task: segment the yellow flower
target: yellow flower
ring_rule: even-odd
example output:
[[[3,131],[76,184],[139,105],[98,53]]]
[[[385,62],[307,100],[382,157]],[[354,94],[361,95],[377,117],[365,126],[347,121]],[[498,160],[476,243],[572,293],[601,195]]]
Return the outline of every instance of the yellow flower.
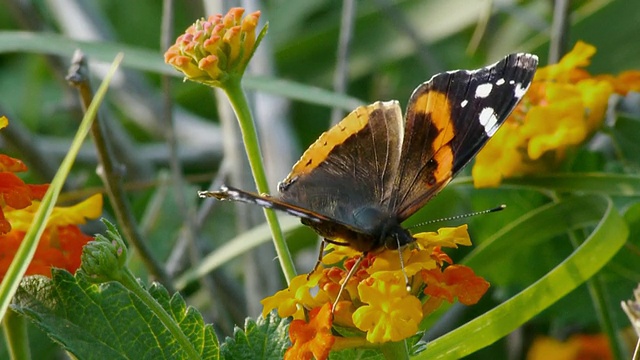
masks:
[[[527,94],[494,137],[477,156],[472,172],[475,187],[487,187],[499,185],[503,178],[535,173],[545,172],[555,169],[565,158],[567,151],[580,145],[590,138],[600,128],[608,105],[609,97],[615,92],[622,94],[633,89],[640,89],[640,72],[627,72],[617,78],[610,76],[592,76],[583,68],[589,65],[590,59],[596,52],[596,48],[583,42],[578,42],[572,51],[567,54],[557,63],[538,70]]]
[[[476,301],[487,291],[488,283],[474,274],[469,268],[451,265],[452,259],[441,251],[441,247],[455,248],[461,245],[471,245],[466,225],[453,228],[443,228],[431,233],[422,233],[414,235],[416,242],[402,249],[403,269],[397,250],[385,250],[364,255],[345,246],[327,245],[327,252],[322,260],[322,269],[318,269],[310,275],[301,275],[294,278],[289,287],[262,301],[264,307],[263,316],[276,307],[281,317],[293,316],[298,325],[305,324],[302,309],[310,314],[329,303],[335,303],[332,322],[338,334],[349,333],[349,337],[335,336],[335,347],[341,349],[364,346],[368,344],[402,340],[417,333],[419,325],[427,314],[433,311],[446,299],[456,297],[466,305]],[[358,261],[358,267],[349,279],[345,277]],[[425,292],[426,280],[434,290],[433,294]],[[346,280],[341,298],[337,299],[338,293]],[[404,275],[408,277],[410,288],[406,284]],[[301,333],[300,338],[306,337]]]
[[[373,277],[378,277],[385,276],[389,273],[399,277],[403,277],[400,262],[400,258],[397,251],[385,251],[376,256],[375,260],[371,266],[366,271]],[[436,267],[436,263],[431,257],[431,251],[407,248],[402,251],[404,264],[404,271],[409,278],[423,269],[430,269]]]
[[[184,74],[188,79],[219,87],[232,75],[242,76],[250,59],[266,31],[266,25],[257,37],[255,33],[260,15],[259,10],[242,18],[244,8],[233,8],[225,15],[218,14],[197,21],[187,29],[165,53],[165,62],[171,65]]]
[[[299,304],[304,305],[308,308],[316,307],[328,302],[328,295],[323,292],[318,292],[317,296],[312,296],[311,290],[317,287],[319,282],[323,276],[322,272],[317,271],[309,275],[299,275],[293,278],[288,288],[280,291],[273,295],[262,300],[261,303],[263,306],[263,318],[273,309],[277,308],[279,316],[283,318],[293,316],[297,319],[303,318],[302,307],[298,307]]]
[[[413,235],[419,245],[426,249],[432,249],[438,246],[442,247],[457,248],[459,245],[468,246],[472,245],[468,232],[468,225],[464,224],[457,227],[453,227],[441,228],[436,232],[420,233]]]
[[[407,291],[404,279],[390,274],[384,278],[371,278],[359,284],[358,289],[361,301],[365,304],[357,309],[353,315],[354,324],[360,329],[367,332],[366,338],[369,342],[374,343],[393,341],[399,341],[417,333],[419,324],[422,319],[422,304],[420,300]]]

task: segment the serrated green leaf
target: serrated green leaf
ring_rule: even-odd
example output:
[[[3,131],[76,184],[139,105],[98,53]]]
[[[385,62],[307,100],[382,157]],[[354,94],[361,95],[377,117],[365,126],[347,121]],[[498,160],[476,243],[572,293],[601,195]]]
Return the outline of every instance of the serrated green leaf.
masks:
[[[285,351],[290,345],[288,331],[289,321],[286,319],[281,319],[273,314],[269,314],[266,319],[261,317],[256,321],[248,317],[245,322],[244,330],[236,327],[233,338],[227,338],[225,342],[221,345],[221,352],[224,359],[242,359],[253,360],[282,359]]]
[[[95,284],[88,282],[80,272],[74,277],[65,270],[53,269],[51,279],[41,276],[31,277],[24,280],[16,295],[12,308],[26,316],[69,352],[81,359],[188,359],[187,354],[151,310],[137,297],[117,282]],[[177,294],[170,298],[165,289],[156,285],[149,292],[176,321],[203,359],[216,359],[220,358],[218,343],[211,325],[205,325],[201,315],[192,308],[187,308],[181,297]]]
[[[161,305],[166,310],[170,309],[170,313],[183,332],[188,338],[203,359],[216,359],[220,357],[217,337],[216,336],[211,325],[205,325],[201,315],[194,307],[188,307],[183,298],[177,293],[170,297],[166,289],[158,283],[154,283],[149,287],[149,292]],[[208,346],[213,343],[216,346]]]

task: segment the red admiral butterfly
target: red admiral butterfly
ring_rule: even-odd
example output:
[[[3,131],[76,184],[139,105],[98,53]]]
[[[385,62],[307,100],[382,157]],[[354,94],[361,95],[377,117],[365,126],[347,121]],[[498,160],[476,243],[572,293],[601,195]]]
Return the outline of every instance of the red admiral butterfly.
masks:
[[[279,185],[278,197],[263,196],[224,186],[217,192],[199,192],[199,196],[244,202],[284,211],[301,218],[302,223],[311,227],[327,241],[349,246],[364,253],[384,248],[395,249],[415,241],[410,232],[402,227],[401,223],[417,211],[446,186],[451,180],[475,155],[498,129],[527,91],[536,70],[538,60],[535,55],[522,53],[509,55],[495,64],[475,70],[458,70],[437,74],[413,91],[404,120],[398,101],[379,102],[357,108],[338,124],[326,132],[305,152],[289,174]]]

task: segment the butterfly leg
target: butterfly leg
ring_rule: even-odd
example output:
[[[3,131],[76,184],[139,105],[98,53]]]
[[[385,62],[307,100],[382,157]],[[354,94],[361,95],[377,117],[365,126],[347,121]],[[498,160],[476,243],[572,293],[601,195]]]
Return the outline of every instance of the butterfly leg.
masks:
[[[320,266],[322,261],[322,259],[326,241],[326,239],[323,239],[321,242],[317,260],[315,265],[312,270],[308,273],[307,278],[308,281],[310,277]]]
[[[335,245],[344,246],[349,246],[349,243],[332,240],[325,238],[324,237],[321,243],[317,261],[313,269],[309,272],[307,276],[307,281],[311,275],[312,274],[320,267],[326,243],[330,243]]]
[[[367,252],[363,252],[359,259],[357,260],[346,276],[341,285],[338,294],[334,303],[331,310],[332,314],[334,313],[335,309],[336,306],[351,277],[355,274],[364,258],[367,256]]]

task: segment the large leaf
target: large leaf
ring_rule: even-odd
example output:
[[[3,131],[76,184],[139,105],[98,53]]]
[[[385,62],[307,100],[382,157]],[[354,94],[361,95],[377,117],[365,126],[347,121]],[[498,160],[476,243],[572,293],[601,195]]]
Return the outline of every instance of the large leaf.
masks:
[[[16,295],[12,308],[25,315],[68,351],[81,359],[188,359],[187,353],[149,308],[137,297],[119,283],[111,282],[98,285],[90,282],[79,272],[75,277],[66,271],[53,269],[51,279],[41,276],[36,276],[25,279]],[[154,285],[149,292],[177,324],[203,359],[220,359],[218,343],[212,325],[205,325],[201,315],[194,309],[186,306],[179,294],[170,297],[164,288]]]
[[[615,208],[609,198],[594,196],[572,198],[576,205],[582,205],[582,209],[588,208],[584,221],[591,214],[599,216],[591,218],[598,223],[584,243],[560,264],[536,282],[509,300],[488,312],[451,332],[429,343],[426,350],[417,356],[416,359],[456,359],[461,358],[493,343],[508,334],[579,286],[601,269],[621,249],[627,238],[629,231],[626,224]],[[541,217],[537,214],[527,214],[492,242],[499,244],[505,241],[502,237],[515,241],[511,236],[518,233],[522,236],[517,241],[531,241],[527,239],[552,236],[552,232],[545,232],[544,228],[551,224],[537,222]],[[494,261],[495,257],[488,256],[495,253],[486,249],[478,250],[484,253],[472,257],[467,263],[478,264],[482,261]],[[509,269],[515,272],[523,272],[527,269]],[[509,256],[509,252],[503,252],[500,256]]]

